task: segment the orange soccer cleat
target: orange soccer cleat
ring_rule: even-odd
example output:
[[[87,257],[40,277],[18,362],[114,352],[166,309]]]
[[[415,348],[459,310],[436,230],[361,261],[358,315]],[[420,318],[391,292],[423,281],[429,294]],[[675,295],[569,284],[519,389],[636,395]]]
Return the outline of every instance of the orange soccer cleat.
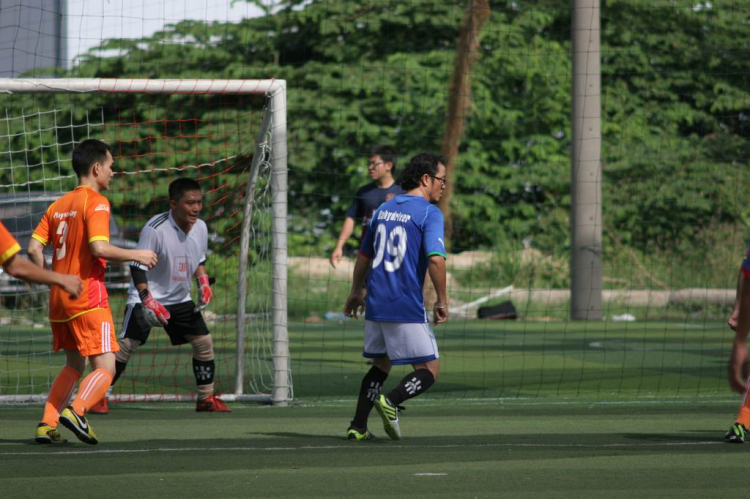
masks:
[[[208,398],[203,400],[198,400],[196,407],[196,412],[231,412],[231,409],[220,399],[215,396],[217,395],[212,395]]]
[[[91,414],[105,415],[109,413],[108,397],[105,396],[90,409],[89,412]]]

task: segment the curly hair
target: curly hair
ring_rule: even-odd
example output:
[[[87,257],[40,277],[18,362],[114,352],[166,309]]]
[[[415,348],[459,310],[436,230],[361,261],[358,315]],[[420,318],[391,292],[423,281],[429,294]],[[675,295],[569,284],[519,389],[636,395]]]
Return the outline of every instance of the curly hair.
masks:
[[[432,177],[437,174],[439,163],[446,164],[446,160],[443,156],[432,153],[424,152],[413,156],[400,175],[397,181],[405,191],[409,191],[419,186],[421,182],[422,177],[426,174]]]

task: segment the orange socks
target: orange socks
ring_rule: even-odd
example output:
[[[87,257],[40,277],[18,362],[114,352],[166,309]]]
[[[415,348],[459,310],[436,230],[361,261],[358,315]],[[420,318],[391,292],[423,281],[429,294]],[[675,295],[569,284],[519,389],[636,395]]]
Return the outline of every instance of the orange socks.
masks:
[[[743,424],[746,428],[750,427],[750,398],[749,394],[750,390],[750,378],[748,378],[746,389],[742,402],[736,422]]]
[[[73,390],[77,382],[80,378],[82,374],[71,367],[66,365],[60,372],[52,384],[44,409],[42,421],[49,426],[56,427],[58,423],[60,412],[67,405]]]
[[[736,422],[742,423],[747,429],[750,424],[750,408],[746,407],[747,406],[742,406],[739,411],[739,414],[736,420]]]
[[[80,415],[85,415],[100,399],[104,397],[112,382],[112,376],[104,369],[99,368],[95,370],[83,379],[75,399],[71,405],[74,411]]]

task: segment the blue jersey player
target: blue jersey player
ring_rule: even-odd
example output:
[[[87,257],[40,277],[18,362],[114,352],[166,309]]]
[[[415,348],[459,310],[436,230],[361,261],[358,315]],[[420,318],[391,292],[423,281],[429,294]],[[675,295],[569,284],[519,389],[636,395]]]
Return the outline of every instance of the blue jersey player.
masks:
[[[399,182],[406,192],[384,203],[374,212],[355,266],[351,291],[344,308],[344,313],[355,318],[365,309],[365,327],[364,356],[372,359],[373,366],[362,381],[355,414],[347,433],[347,438],[353,440],[368,440],[373,438],[367,427],[367,420],[373,406],[381,416],[386,433],[394,440],[402,438],[397,415],[401,403],[424,392],[434,384],[439,372],[438,349],[426,311],[422,292],[425,277],[428,272],[438,296],[433,308],[433,320],[436,325],[448,320],[443,214],[435,205],[440,199],[446,184],[445,161],[440,155],[422,153],[412,158],[399,178]],[[380,393],[392,365],[412,365],[414,371],[405,376],[393,390],[386,395]],[[363,287],[367,279],[366,292]]]

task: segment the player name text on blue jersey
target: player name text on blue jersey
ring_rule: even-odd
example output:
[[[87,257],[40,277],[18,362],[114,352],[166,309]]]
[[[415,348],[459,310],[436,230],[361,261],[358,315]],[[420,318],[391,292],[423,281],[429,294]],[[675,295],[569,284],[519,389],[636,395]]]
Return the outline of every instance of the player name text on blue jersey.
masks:
[[[378,211],[377,220],[392,221],[400,222],[405,223],[411,221],[411,216],[412,215],[398,212],[391,212],[386,210]]]

